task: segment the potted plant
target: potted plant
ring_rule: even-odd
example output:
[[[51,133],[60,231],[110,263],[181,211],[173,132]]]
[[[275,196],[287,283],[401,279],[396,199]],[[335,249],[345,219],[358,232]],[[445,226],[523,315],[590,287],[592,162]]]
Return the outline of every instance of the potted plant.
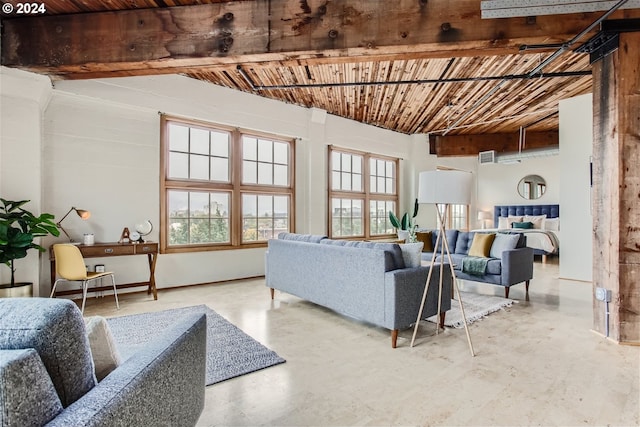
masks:
[[[417,216],[419,208],[418,198],[416,198],[414,203],[414,207],[412,216],[409,216],[409,212],[405,212],[399,220],[393,211],[389,211],[389,219],[391,223],[397,230],[398,238],[410,242],[415,242],[415,226],[413,223],[413,219]]]
[[[0,286],[3,289],[25,286],[29,284],[15,282],[15,273],[14,260],[26,257],[29,249],[36,249],[43,253],[46,249],[35,243],[34,238],[50,235],[59,236],[60,233],[54,221],[54,215],[44,212],[40,216],[36,216],[22,207],[30,200],[10,201],[0,198],[0,261],[9,267],[11,271],[11,283]]]

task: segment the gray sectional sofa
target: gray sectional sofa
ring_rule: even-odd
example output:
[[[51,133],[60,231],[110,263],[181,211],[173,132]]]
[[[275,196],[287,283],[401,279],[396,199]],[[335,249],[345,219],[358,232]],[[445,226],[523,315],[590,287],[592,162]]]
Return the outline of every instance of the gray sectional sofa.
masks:
[[[101,381],[97,382],[83,318],[77,306],[70,300],[42,298],[0,298],[0,426],[7,426],[155,426],[192,426],[196,424],[204,406],[206,355],[206,315],[200,314],[177,319],[175,325],[140,351],[133,354]]]
[[[457,278],[471,281],[482,282],[502,286],[505,290],[505,298],[509,297],[509,290],[511,286],[524,282],[526,291],[528,293],[530,281],[533,277],[533,270],[534,256],[533,249],[526,247],[526,236],[522,234],[497,233],[502,234],[500,241],[507,240],[501,238],[507,236],[515,241],[512,249],[503,250],[495,247],[491,247],[491,253],[484,274],[473,274],[463,271],[463,259],[468,256],[476,232],[467,232],[456,230],[446,230],[446,237],[454,266]],[[439,230],[418,230],[418,232],[430,232],[432,246],[434,249]],[[422,252],[422,259],[431,262],[433,252]],[[436,253],[436,260],[441,261],[443,257],[438,247]],[[494,246],[498,244],[496,239]]]
[[[269,240],[266,256],[266,286],[271,288],[271,296],[274,297],[274,288],[331,309],[339,313],[391,330],[391,344],[394,349],[397,344],[398,331],[415,324],[427,277],[429,268],[424,266],[406,267],[400,246],[394,243],[360,242],[328,239],[324,236],[305,235],[289,233],[281,233],[278,239]],[[439,267],[433,273],[422,318],[426,319],[437,313]],[[441,316],[443,322],[446,311],[450,309],[452,280],[449,270],[444,269]]]

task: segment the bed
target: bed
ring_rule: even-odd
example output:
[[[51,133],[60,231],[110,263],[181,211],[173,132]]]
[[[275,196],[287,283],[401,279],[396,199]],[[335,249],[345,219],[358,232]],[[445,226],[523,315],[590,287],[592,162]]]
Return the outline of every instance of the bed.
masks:
[[[560,229],[559,218],[559,205],[554,205],[502,205],[494,207],[494,229],[502,231],[507,230],[526,234],[527,238],[527,246],[534,249],[534,254],[542,256],[542,263],[546,262],[548,255],[559,255],[559,233]],[[530,222],[534,223],[534,228],[530,229],[511,228],[511,222]]]

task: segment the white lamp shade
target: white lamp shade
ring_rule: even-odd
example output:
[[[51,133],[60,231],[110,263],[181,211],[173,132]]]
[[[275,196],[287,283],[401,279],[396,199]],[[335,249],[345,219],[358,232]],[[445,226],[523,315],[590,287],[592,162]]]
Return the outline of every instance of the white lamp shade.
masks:
[[[455,204],[468,205],[470,202],[472,186],[472,174],[469,172],[454,170],[437,170],[431,171],[420,172],[419,179],[418,202],[432,204]]]
[[[490,212],[486,211],[478,211],[478,215],[477,219],[480,220],[488,220],[492,219],[492,215]]]

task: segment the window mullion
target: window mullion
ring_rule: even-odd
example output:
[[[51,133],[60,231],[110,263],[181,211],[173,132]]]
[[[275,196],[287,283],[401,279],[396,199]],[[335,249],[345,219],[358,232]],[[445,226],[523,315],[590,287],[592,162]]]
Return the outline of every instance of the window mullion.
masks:
[[[363,219],[364,234],[365,238],[370,238],[370,202],[371,198],[370,185],[371,178],[370,173],[370,157],[367,153],[363,157],[363,170],[364,180],[363,184],[364,194]]]
[[[231,159],[230,163],[231,169],[231,181],[232,191],[231,212],[229,216],[230,226],[230,238],[232,246],[237,246],[241,244],[242,224],[242,194],[241,190],[242,184],[242,136],[238,129],[231,131]]]

